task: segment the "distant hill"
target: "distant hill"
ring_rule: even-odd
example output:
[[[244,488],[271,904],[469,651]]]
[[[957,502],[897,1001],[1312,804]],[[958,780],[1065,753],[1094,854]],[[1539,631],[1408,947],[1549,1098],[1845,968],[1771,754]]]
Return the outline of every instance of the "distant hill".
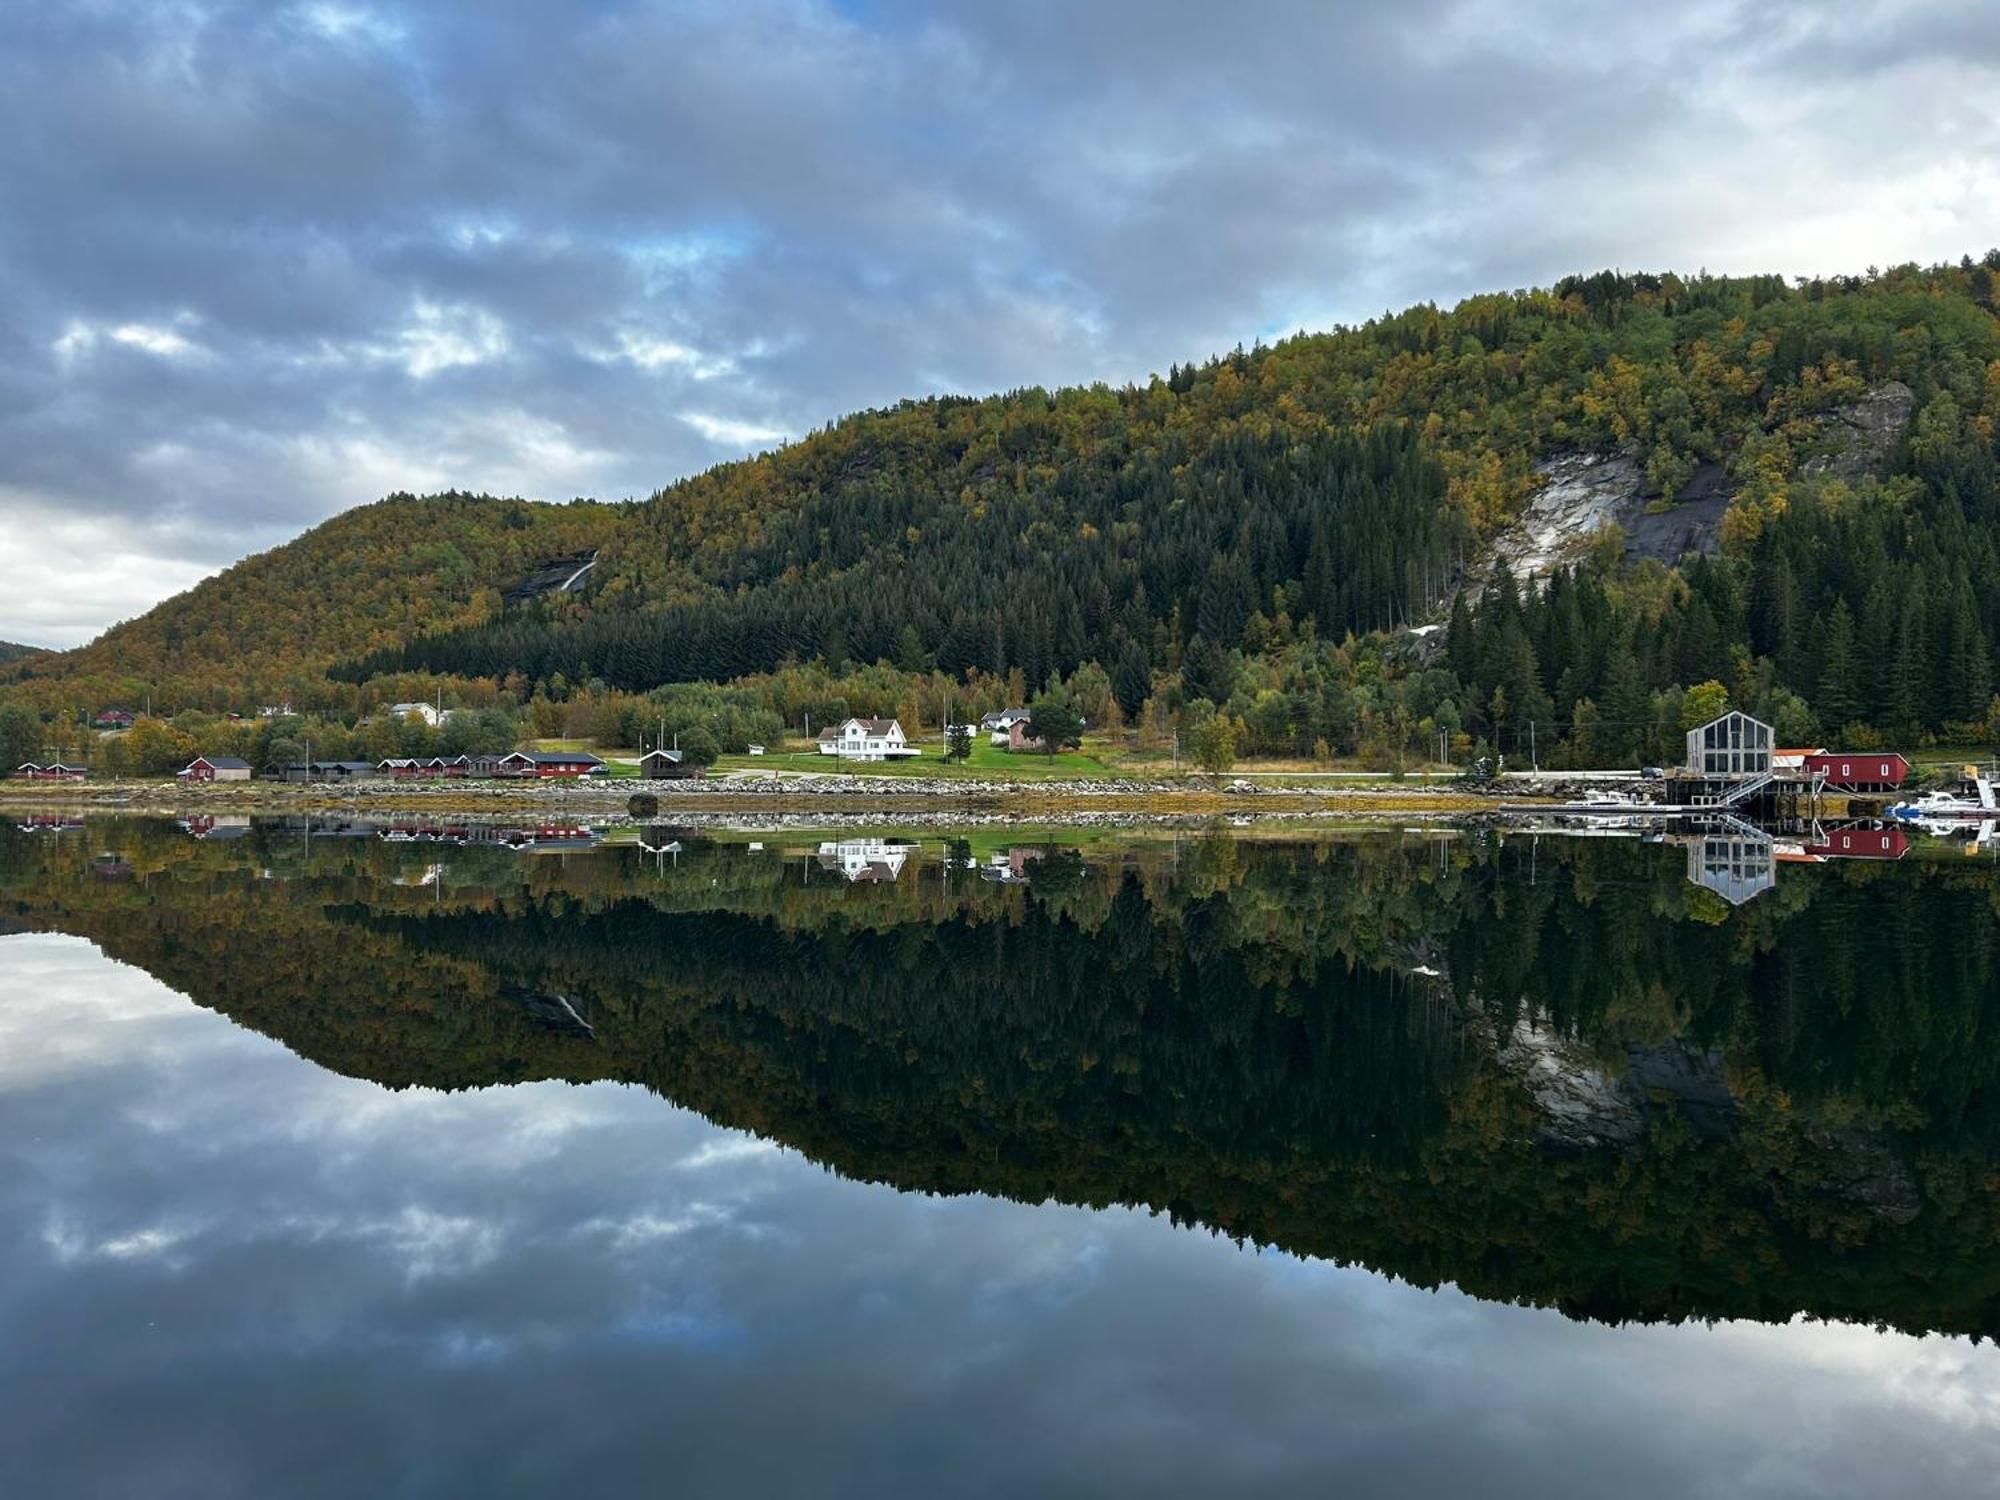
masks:
[[[250,682],[332,702],[379,678],[440,677],[638,692],[822,662],[843,684],[869,663],[898,670],[824,699],[875,713],[940,699],[926,672],[1039,685],[1089,667],[1123,713],[1208,699],[1239,720],[1244,749],[1290,754],[1421,751],[1454,734],[1501,749],[1568,745],[1583,760],[1670,753],[1687,689],[1711,681],[1797,742],[1847,729],[1964,740],[1987,733],[2000,635],[1999,339],[1992,253],[1983,261],[1824,280],[1602,273],[1236,352],[1136,384],[917,401],[849,417],[764,457],[718,467],[633,506],[538,506],[474,496],[391,497],[222,574],[78,651],[31,664],[32,677],[146,686],[165,704],[241,702]],[[1449,626],[1421,643],[1400,637],[1419,622]],[[563,581],[572,592],[506,600]],[[758,688],[789,719],[783,690]]]
[[[0,641],[0,664],[11,662],[40,652],[46,648],[37,647],[13,642]]]
[[[421,498],[400,494],[344,513],[270,552],[255,555],[73,651],[25,665],[32,674],[95,683],[112,696],[133,696],[121,684],[146,684],[163,704],[241,705],[245,696],[282,696],[293,683],[320,679],[332,663],[431,631],[474,624],[502,609],[502,594],[554,560],[592,552],[614,531],[626,508],[586,503],[551,505],[455,493]]]

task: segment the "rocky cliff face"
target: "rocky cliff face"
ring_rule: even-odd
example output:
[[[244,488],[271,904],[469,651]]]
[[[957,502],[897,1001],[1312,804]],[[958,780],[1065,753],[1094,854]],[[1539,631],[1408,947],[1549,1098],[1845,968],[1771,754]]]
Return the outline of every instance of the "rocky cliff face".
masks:
[[[1672,564],[1691,553],[1713,553],[1719,545],[1722,519],[1734,494],[1735,484],[1720,465],[1702,465],[1666,506],[1648,492],[1637,449],[1629,446],[1608,453],[1573,451],[1556,455],[1535,466],[1542,484],[1520,516],[1494,539],[1491,553],[1519,578],[1542,575],[1579,560],[1603,527],[1616,524],[1624,533],[1626,557]],[[1815,417],[1816,433],[1798,470],[1800,478],[1855,480],[1881,471],[1912,418],[1916,399],[1908,386],[1895,381],[1870,389],[1858,400]]]
[[[1892,381],[1869,390],[1859,401],[1819,416],[1817,450],[1802,461],[1798,473],[1805,478],[1834,478],[1851,481],[1879,473],[1914,415],[1915,394],[1901,381]]]

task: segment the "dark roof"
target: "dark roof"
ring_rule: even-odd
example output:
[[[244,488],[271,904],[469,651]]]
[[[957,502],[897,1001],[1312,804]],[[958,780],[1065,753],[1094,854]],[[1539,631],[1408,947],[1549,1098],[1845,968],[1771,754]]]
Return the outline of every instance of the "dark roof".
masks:
[[[190,762],[190,766],[197,764],[205,764],[215,769],[250,769],[249,763],[241,758],[226,756],[199,756]]]
[[[641,762],[655,758],[664,758],[670,763],[677,764],[681,761],[683,753],[677,749],[665,749],[657,748],[646,752],[640,758]]]

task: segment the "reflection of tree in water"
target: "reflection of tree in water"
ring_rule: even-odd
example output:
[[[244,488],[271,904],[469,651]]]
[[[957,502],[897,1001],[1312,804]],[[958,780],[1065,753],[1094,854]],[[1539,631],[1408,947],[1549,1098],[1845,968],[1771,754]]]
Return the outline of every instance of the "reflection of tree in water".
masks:
[[[1026,885],[919,877],[881,886],[805,885],[803,864],[720,846],[683,852],[678,870],[614,851],[562,863],[483,855],[454,861],[429,889],[395,886],[398,851],[352,841],[304,855],[263,835],[219,850],[134,827],[117,844],[139,881],[94,880],[87,850],[13,836],[0,850],[0,908],[27,924],[82,932],[196,997],[346,1073],[452,1087],[548,1076],[635,1079],[720,1121],[773,1134],[845,1172],[913,1188],[1151,1206],[1234,1235],[1598,1317],[1787,1316],[1801,1309],[1921,1327],[1994,1328],[1995,930],[1990,871],[1812,869],[1720,923],[1703,921],[1679,851],[1543,841],[1532,879],[1513,845],[1383,841],[1273,845],[1220,839],[1108,857],[1052,848],[1025,862]]]

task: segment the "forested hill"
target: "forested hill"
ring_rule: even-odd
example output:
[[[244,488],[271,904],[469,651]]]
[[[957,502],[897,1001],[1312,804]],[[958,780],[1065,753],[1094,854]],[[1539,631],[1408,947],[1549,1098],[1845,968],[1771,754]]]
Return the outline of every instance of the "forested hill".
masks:
[[[540,510],[465,499],[384,502],[227,574],[63,661],[58,670],[154,679],[201,655],[207,707],[234,677],[280,662],[316,679],[326,703],[352,702],[377,677],[483,679],[525,694],[632,693],[821,661],[834,673],[882,662],[912,682],[1012,675],[1032,692],[1088,669],[1126,715],[1161,717],[1204,699],[1243,720],[1246,748],[1296,753],[1432,743],[1440,730],[1508,748],[1534,724],[1620,757],[1670,736],[1684,690],[1712,680],[1796,737],[1847,726],[1961,737],[1987,714],[2000,617],[2000,490],[1994,477],[2000,358],[1992,253],[1983,261],[1823,281],[1601,274],[1229,354],[1134,385],[932,399],[852,416],[769,455],[696,476],[629,510]],[[1538,495],[1553,461],[1594,455],[1631,477],[1614,515],[1662,537],[1705,535],[1721,552],[1667,573],[1606,540],[1489,587],[1494,545]],[[602,554],[581,594],[503,609],[504,578],[592,545]],[[1391,651],[1387,631],[1450,618],[1448,653]],[[940,696],[906,687],[848,692],[855,711],[894,711]],[[1898,413],[1855,454],[1854,413]]]
[[[551,558],[593,550],[614,531],[626,508],[584,503],[559,506],[454,493],[420,498],[401,494],[348,511],[280,547],[248,558],[135,619],[119,624],[85,647],[31,664],[28,671],[90,681],[109,694],[137,697],[124,683],[150,689],[168,704],[238,707],[244,696],[279,696],[296,686],[307,702],[331,663],[432,631],[470,624],[502,610],[502,592]]]
[[[44,649],[13,642],[0,641],[0,664],[14,661],[34,654]]]

